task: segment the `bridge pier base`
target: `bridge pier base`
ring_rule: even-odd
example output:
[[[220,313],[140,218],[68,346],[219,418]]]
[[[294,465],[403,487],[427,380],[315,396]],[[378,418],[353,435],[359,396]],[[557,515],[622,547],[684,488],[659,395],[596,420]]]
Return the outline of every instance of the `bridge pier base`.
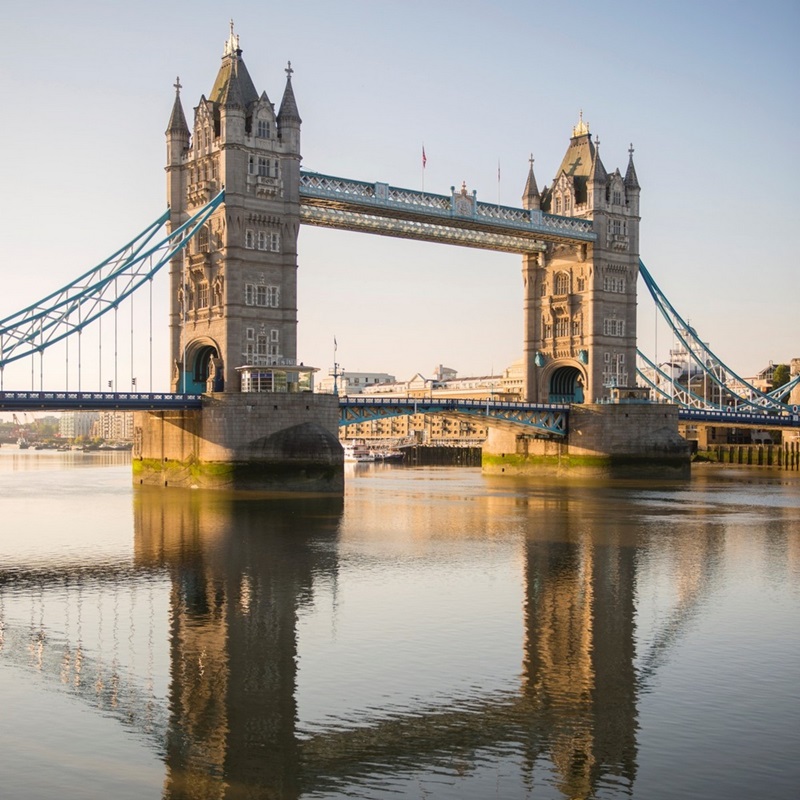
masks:
[[[561,441],[491,426],[483,449],[482,464],[483,471],[491,474],[632,477],[684,477],[690,474],[690,446],[678,433],[678,407],[673,405],[620,403],[616,404],[583,404],[571,406],[568,437]]]
[[[343,450],[338,440],[339,404],[336,396],[309,393],[285,394],[247,393],[237,394],[218,393],[203,396],[201,410],[137,412],[134,419],[133,479],[136,484],[210,489],[255,490],[273,493],[299,493],[342,495],[344,490]]]

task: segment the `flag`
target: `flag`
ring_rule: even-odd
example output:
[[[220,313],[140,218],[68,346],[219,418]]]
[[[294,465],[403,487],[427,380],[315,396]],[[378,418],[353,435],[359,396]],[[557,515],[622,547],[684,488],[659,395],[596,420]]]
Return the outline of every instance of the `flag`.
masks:
[[[423,143],[422,150],[422,164],[423,170],[426,166],[427,160],[424,145]]]
[[[498,159],[497,179],[499,183],[501,178],[500,162]]]
[[[337,347],[337,343],[335,335],[333,341],[334,347],[334,351],[336,351]]]

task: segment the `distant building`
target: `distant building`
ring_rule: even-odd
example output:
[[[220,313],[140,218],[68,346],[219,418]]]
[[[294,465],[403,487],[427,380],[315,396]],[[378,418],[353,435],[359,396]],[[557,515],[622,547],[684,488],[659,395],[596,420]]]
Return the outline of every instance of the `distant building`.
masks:
[[[361,394],[368,387],[372,387],[379,384],[391,383],[396,380],[394,376],[387,373],[355,372],[344,371],[338,372],[335,378],[331,371],[329,375],[317,381],[315,387],[315,392],[326,394],[333,394],[335,381],[338,395],[346,395]]]
[[[91,436],[93,426],[98,418],[98,413],[90,411],[67,411],[62,413],[59,422],[59,432],[61,437],[72,439],[83,436]]]
[[[115,411],[111,412],[100,412],[93,426],[92,435],[97,438],[101,438],[107,441],[121,442],[126,441],[133,441],[133,412],[123,411]]]

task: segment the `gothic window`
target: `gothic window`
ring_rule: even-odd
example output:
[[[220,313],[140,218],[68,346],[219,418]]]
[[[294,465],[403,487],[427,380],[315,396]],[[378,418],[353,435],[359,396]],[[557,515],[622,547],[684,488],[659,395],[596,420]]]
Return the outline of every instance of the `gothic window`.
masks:
[[[272,162],[272,177],[278,178],[279,174],[279,162],[277,159]]]
[[[581,322],[580,318],[575,318],[572,323],[572,336],[581,336]]]
[[[613,223],[613,234],[616,235],[620,235],[621,233],[621,221],[616,219],[614,219],[612,225]]]
[[[564,199],[564,212],[565,214],[569,214],[571,209],[571,199],[569,196],[565,196]]]
[[[257,137],[262,138],[269,138],[270,136],[269,122],[262,120],[258,120],[257,125]]]
[[[583,277],[578,277],[577,282],[577,290],[580,292],[585,291],[585,278]]]
[[[245,304],[263,307],[279,307],[280,299],[280,286],[268,285],[245,284]]]
[[[207,281],[203,281],[198,284],[197,293],[197,308],[207,308],[209,304],[209,285]]]
[[[255,333],[254,329],[255,328],[249,327],[247,328],[246,329],[246,337],[247,341],[253,341],[255,337]]]
[[[555,199],[555,204],[554,213],[556,214],[560,214],[561,212],[561,198],[562,197],[558,196]]]
[[[612,193],[612,204],[617,205],[621,205],[621,192],[618,190],[614,190]]]
[[[248,159],[248,174],[254,174],[255,170],[255,161],[253,156],[251,155]]]
[[[269,160],[263,157],[258,157],[258,175],[265,177],[269,175]]]
[[[198,232],[197,247],[197,251],[200,253],[205,253],[209,252],[209,233],[208,229],[204,224]]]
[[[270,307],[278,307],[280,299],[280,287],[276,286],[269,286],[268,289],[268,303]]]
[[[604,278],[604,285],[603,287],[605,291],[617,293],[624,293],[626,290],[626,281],[624,276],[610,275],[606,275]]]
[[[267,235],[265,231],[258,231],[258,250],[267,250]]]
[[[267,286],[257,286],[257,292],[256,305],[266,307],[268,303],[267,296],[268,298],[267,290]]]
[[[625,335],[625,327],[624,320],[620,320],[613,318],[606,318],[604,321],[604,334],[608,336],[616,336],[621,337]]]
[[[248,249],[254,249],[255,245],[255,240],[254,231],[251,229],[246,229],[245,236],[245,247]]]
[[[540,296],[546,296],[547,292],[547,286],[546,281],[543,280],[540,286]]]
[[[568,328],[569,322],[566,317],[560,317],[556,320],[555,327],[555,333],[556,337],[564,337],[568,336]]]
[[[279,340],[279,330],[277,329],[271,329],[270,332],[270,340],[273,342],[278,342]]]
[[[274,232],[270,234],[270,251],[275,252],[280,252],[280,237],[279,233]]]
[[[555,275],[554,290],[554,295],[565,295],[569,293],[569,275],[565,272],[560,272]]]
[[[245,284],[245,304],[250,306],[255,304],[255,286],[252,284]]]
[[[256,342],[256,351],[259,356],[266,356],[268,351],[267,348],[267,338],[265,334],[258,334]]]

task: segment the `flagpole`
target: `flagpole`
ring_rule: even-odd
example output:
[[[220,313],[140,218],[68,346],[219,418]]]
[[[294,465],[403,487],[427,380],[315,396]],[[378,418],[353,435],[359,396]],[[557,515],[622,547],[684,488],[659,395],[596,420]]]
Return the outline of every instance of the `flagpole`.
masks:
[[[425,150],[424,141],[422,144],[422,191],[424,194],[424,185],[425,169],[427,160]]]

